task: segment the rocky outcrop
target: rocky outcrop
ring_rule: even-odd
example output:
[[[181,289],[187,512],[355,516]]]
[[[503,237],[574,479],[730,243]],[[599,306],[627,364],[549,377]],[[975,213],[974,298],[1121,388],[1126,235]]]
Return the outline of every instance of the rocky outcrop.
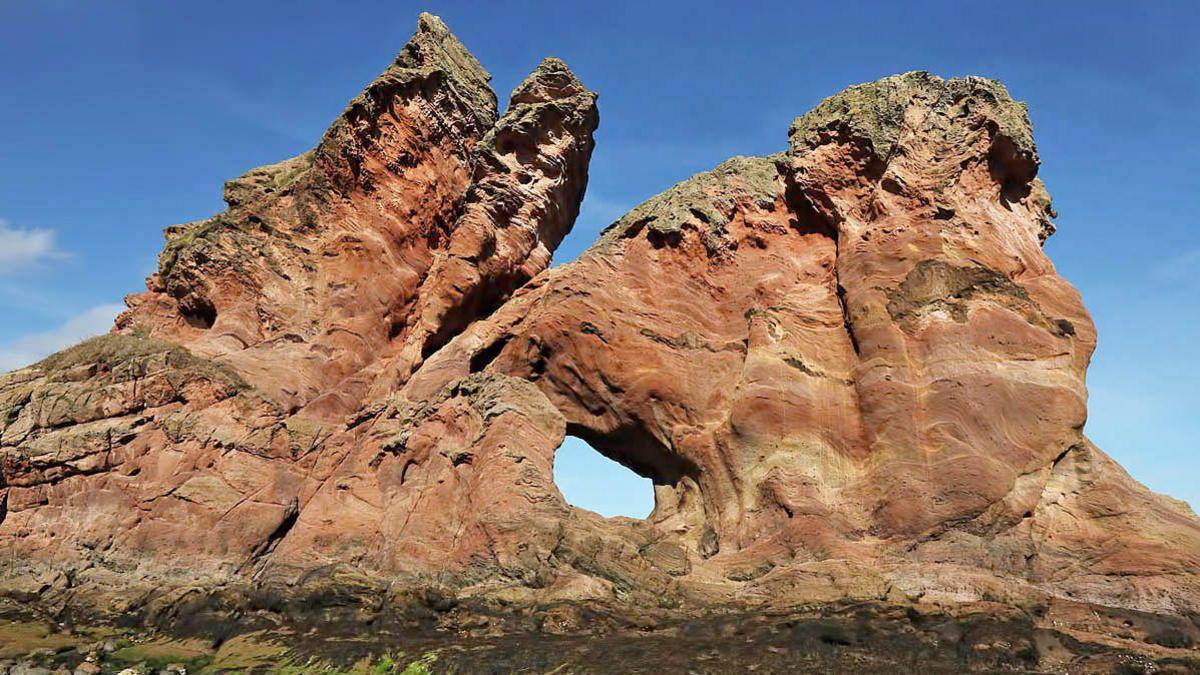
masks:
[[[215,621],[408,620],[430,611],[461,631],[501,607],[540,608],[564,631],[584,630],[599,613],[634,615],[649,623],[711,611],[788,611],[815,603],[869,602],[924,611],[1020,612],[1030,624],[1117,648],[1179,657],[1200,634],[1200,525],[1187,506],[1145,490],[1085,438],[1085,373],[1097,335],[1077,292],[1057,274],[1042,249],[1053,215],[1024,107],[994,81],[910,73],[847,89],[794,122],[788,151],[770,157],[734,158],[647,201],[613,224],[578,261],[548,270],[550,257],[579,213],[597,121],[596,99],[560,60],[547,59],[515,91],[501,117],[482,68],[435,17],[422,15],[417,33],[389,68],[352,103],[311,153],[248,173],[226,185],[227,211],[207,221],[173,228],[146,293],[132,297],[114,332],[0,379],[3,500],[1,591],[18,606],[87,617],[127,614],[164,627]],[[656,508],[647,520],[607,519],[568,506],[553,483],[553,455],[568,433],[654,481]],[[1181,638],[1159,645],[1163,624]]]

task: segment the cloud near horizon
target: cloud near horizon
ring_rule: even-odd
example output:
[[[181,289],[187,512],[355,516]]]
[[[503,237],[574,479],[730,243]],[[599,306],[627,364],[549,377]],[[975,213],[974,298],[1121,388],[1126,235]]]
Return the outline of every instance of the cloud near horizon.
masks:
[[[13,227],[7,220],[0,219],[0,275],[11,274],[47,260],[64,258],[65,254],[57,248],[56,231],[48,229],[25,229]]]
[[[6,343],[0,343],[0,374],[30,365],[51,354],[93,336],[105,333],[112,329],[115,318],[126,308],[122,305],[114,304],[107,304],[94,307],[67,321],[58,327],[44,332],[32,333],[17,338]]]

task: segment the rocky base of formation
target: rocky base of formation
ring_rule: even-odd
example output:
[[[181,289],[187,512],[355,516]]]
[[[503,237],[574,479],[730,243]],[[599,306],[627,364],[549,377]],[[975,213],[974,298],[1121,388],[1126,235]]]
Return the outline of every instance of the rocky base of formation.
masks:
[[[909,73],[849,88],[796,120],[779,155],[734,158],[647,201],[610,226],[577,262],[549,269],[550,258],[579,213],[598,121],[596,98],[559,59],[545,59],[512,94],[502,115],[486,72],[438,18],[423,14],[413,39],[331,126],[314,150],[226,183],[224,213],[169,229],[158,269],[109,333],[0,378],[0,616],[0,640],[48,643],[41,661],[85,670],[173,658],[186,643],[199,666],[223,669],[347,667],[475,670],[546,669],[561,672],[632,672],[668,666],[697,672],[897,669],[1103,672],[1194,668],[1200,636],[1200,521],[1185,504],[1145,489],[1085,437],[1086,373],[1097,335],[1078,293],[1058,275],[1042,248],[1054,216],[1025,109],[996,81]],[[654,482],[656,509],[646,520],[608,519],[569,506],[552,481],[555,451],[570,434]],[[118,640],[120,649],[88,652],[95,638]]]
[[[1068,603],[1021,609],[995,603],[977,603],[939,609],[869,602],[842,602],[793,607],[784,611],[715,613],[703,616],[576,603],[513,611],[462,606],[407,614],[405,620],[358,623],[321,622],[311,625],[222,628],[216,632],[170,633],[112,627],[95,628],[16,622],[0,625],[0,670],[15,675],[124,673],[128,675],[235,672],[341,673],[426,675],[430,673],[730,673],[734,672],[799,673],[927,672],[932,673],[1194,673],[1200,666],[1200,659],[1188,651],[1196,626],[1149,614]],[[1091,624],[1099,633],[1061,627],[1080,622]],[[1119,626],[1125,641],[1108,638],[1110,626]]]

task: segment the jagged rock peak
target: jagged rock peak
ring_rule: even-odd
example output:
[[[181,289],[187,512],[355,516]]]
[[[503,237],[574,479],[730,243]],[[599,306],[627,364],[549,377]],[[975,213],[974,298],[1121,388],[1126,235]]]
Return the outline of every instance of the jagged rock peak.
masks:
[[[510,96],[508,108],[490,132],[482,147],[484,152],[490,152],[507,130],[520,127],[527,133],[533,131],[529,125],[556,126],[566,121],[569,126],[585,126],[593,132],[599,123],[598,111],[595,104],[599,95],[585,87],[563,60],[553,57],[547,57],[514,89]],[[553,108],[556,112],[548,113],[546,108]]]
[[[355,105],[372,101],[381,90],[390,90],[393,84],[435,72],[443,73],[454,86],[456,93],[468,102],[481,121],[490,124],[497,117],[497,98],[490,86],[491,76],[439,17],[424,12],[419,18],[417,30],[400,51],[392,64],[349,105],[348,110],[354,109]]]
[[[585,88],[565,62],[555,57],[547,57],[539,65],[513,92],[509,104],[545,102],[583,94],[596,95]]]
[[[599,126],[599,117],[596,105],[598,95],[585,87],[566,64],[558,58],[548,56],[511,93],[508,108],[480,145],[479,151],[484,154],[506,154],[512,151],[512,133],[528,136],[524,141],[542,143],[538,129],[564,126],[571,129],[572,136],[586,128],[587,153],[583,156],[589,158],[594,143],[590,134]]]
[[[371,128],[377,118],[391,112],[393,101],[411,96],[416,92],[426,91],[433,96],[435,107],[445,110],[449,117],[443,124],[455,135],[464,138],[479,137],[494,124],[498,116],[498,100],[490,85],[491,76],[450,30],[440,18],[424,12],[420,17],[416,32],[405,45],[390,66],[349,103],[345,111],[327,131],[317,153],[337,153],[339,148],[346,143],[347,131],[353,136],[362,136],[361,128]]]
[[[149,295],[133,297],[119,325],[181,343],[207,355],[255,362],[253,382],[295,406],[316,405],[307,412],[336,417],[357,404],[372,375],[359,371],[406,350],[398,340],[408,335],[430,350],[548,266],[553,250],[574,223],[582,199],[598,116],[595,97],[559,59],[547,59],[518,89],[518,95],[501,118],[488,74],[436,16],[422,14],[416,32],[392,63],[335,119],[314,151],[249,172],[224,186],[230,210],[199,223],[170,229],[158,273],[149,283]],[[375,297],[341,292],[355,280],[372,278]],[[297,360],[290,350],[303,350],[317,342],[326,358]]]
[[[419,15],[417,31],[397,56],[394,66],[401,68],[422,68],[429,67],[441,69],[454,80],[467,88],[463,93],[475,99],[481,111],[489,110],[495,115],[496,97],[490,86],[491,76],[439,17],[426,12]]]
[[[589,162],[594,145],[593,133],[599,124],[595,93],[587,90],[560,59],[547,58],[514,91],[507,111],[474,149],[473,181],[452,231],[445,255],[440,255],[424,282],[415,325],[410,330],[401,370],[410,371],[480,315],[484,315],[549,266],[553,252],[573,226],[586,189]],[[385,379],[380,396],[396,384]]]
[[[436,126],[462,142],[471,143],[486,133],[498,119],[498,100],[490,85],[491,76],[438,16],[422,12],[416,31],[387,68],[348,103],[345,110],[328,128],[316,149],[277,163],[256,168],[225,184],[223,197],[230,207],[243,206],[263,196],[273,194],[304,176],[314,164],[323,164],[335,184],[346,184],[337,174],[345,172],[345,162],[358,166],[363,155],[379,153],[379,143],[372,137],[381,117],[392,113],[396,102],[417,97],[428,97],[432,106],[426,111],[440,118]]]

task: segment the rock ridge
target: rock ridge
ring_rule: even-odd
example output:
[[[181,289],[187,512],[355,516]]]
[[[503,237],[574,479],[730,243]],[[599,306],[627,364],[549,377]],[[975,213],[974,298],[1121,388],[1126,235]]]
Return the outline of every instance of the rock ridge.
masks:
[[[1086,374],[1097,333],[1077,291],[1057,273],[1042,247],[1054,217],[1026,109],[996,81],[907,73],[846,89],[791,124],[788,150],[766,157],[735,157],[642,203],[608,227],[579,260],[551,268],[551,256],[580,213],[599,116],[596,98],[559,58],[547,58],[514,90],[502,115],[485,70],[437,17],[422,14],[414,37],[305,155],[250,171],[225,185],[226,212],[168,230],[158,269],[110,333],[0,378],[0,610],[85,621],[123,621],[209,635],[218,627],[434,626],[473,635],[512,625],[527,611],[584,632],[619,615],[654,626],[721,612],[786,613],[803,606],[863,603],[914,612],[1023,617],[1029,669],[1056,669],[1061,655],[1033,638],[1070,635],[1072,659],[1102,648],[1163,658],[1193,658],[1200,635],[1200,523],[1189,509],[1140,485],[1086,438]],[[567,505],[552,479],[555,452],[569,434],[654,482],[655,510],[645,520],[609,519]]]

